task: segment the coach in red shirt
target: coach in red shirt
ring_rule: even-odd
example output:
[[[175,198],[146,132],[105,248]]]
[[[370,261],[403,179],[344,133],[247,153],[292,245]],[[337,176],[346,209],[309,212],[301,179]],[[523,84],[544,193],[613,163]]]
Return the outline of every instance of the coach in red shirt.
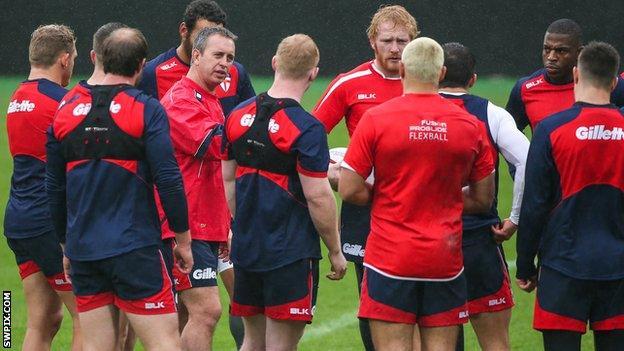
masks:
[[[420,341],[425,349],[454,350],[460,324],[467,322],[466,292],[461,243],[462,213],[485,212],[491,206],[494,190],[493,162],[484,128],[474,117],[437,94],[438,83],[445,75],[443,52],[439,44],[428,38],[418,38],[404,48],[400,70],[405,94],[367,111],[359,122],[345,157],[339,183],[339,192],[344,201],[362,205],[372,201],[371,228],[364,258],[365,269],[358,317],[370,319],[371,332],[376,350],[409,350]],[[364,182],[374,168],[375,183],[372,189]],[[420,340],[414,340],[415,324],[420,332]]]
[[[174,268],[176,288],[180,293],[181,301],[189,311],[189,319],[182,332],[182,340],[185,350],[209,350],[214,330],[221,313],[221,308],[217,283],[217,266],[219,246],[225,246],[230,226],[230,213],[227,207],[224,191],[220,157],[221,132],[224,115],[214,90],[225,78],[234,58],[236,36],[222,27],[205,28],[199,33],[195,41],[191,59],[191,67],[187,75],[173,85],[161,101],[169,117],[171,135],[177,160],[180,166],[189,207],[189,223],[193,239],[192,248],[195,260],[195,264],[190,274],[182,274]],[[162,228],[164,241],[172,242],[174,235],[164,222]]]

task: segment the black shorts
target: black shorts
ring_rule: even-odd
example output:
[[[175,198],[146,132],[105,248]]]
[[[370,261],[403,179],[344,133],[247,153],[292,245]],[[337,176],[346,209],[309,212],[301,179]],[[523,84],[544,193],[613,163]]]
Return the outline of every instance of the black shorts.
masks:
[[[71,260],[71,276],[76,297],[78,312],[84,312],[107,305],[114,305],[128,313],[149,315],[171,313],[176,312],[172,282],[167,272],[161,252],[157,246],[150,246],[134,250],[124,254],[104,259],[93,261],[79,261]]]
[[[358,317],[397,323],[412,324],[417,324],[422,327],[439,327],[464,324],[468,321],[468,313],[466,305],[466,283],[463,272],[455,279],[447,281],[437,281],[405,280],[388,277],[372,269],[365,267]]]
[[[349,261],[362,264],[365,251],[366,242],[370,231],[371,209],[371,205],[363,206],[359,206],[343,202],[341,209],[341,218],[340,229],[341,245],[344,256]]]
[[[586,333],[586,325],[589,320],[592,331],[624,330],[624,279],[603,281],[575,279],[548,267],[542,266],[540,269],[536,296],[533,327],[538,330],[567,330],[582,333]]]
[[[469,315],[473,316],[485,312],[494,312],[512,308],[514,304],[508,271],[503,256],[501,247],[494,242],[490,225],[463,232],[463,252],[465,273],[467,285]]]
[[[234,266],[235,281],[233,301],[231,305],[231,315],[246,317],[262,314],[273,319],[302,321],[311,322],[313,316],[318,288],[319,264],[318,259],[303,259],[273,270],[261,272],[248,271]]]
[[[19,273],[22,280],[35,273],[41,271],[52,288],[57,291],[72,291],[72,286],[66,279],[63,270],[63,253],[57,236],[52,230],[41,235],[35,237],[20,239],[15,239],[7,238],[8,245],[14,254],[19,268]]]
[[[184,274],[177,269],[175,265],[175,259],[173,253],[173,248],[176,242],[172,239],[166,239],[164,243],[163,255],[167,266],[171,267],[176,291],[182,291],[197,287],[206,287],[217,286],[218,258],[219,243],[200,240],[192,240],[191,246],[194,264],[190,274]]]

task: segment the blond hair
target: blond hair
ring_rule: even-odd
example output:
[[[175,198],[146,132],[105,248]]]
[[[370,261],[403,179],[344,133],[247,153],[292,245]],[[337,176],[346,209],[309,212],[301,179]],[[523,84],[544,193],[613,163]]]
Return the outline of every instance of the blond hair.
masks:
[[[411,78],[423,83],[438,83],[440,75],[444,62],[444,53],[442,47],[433,39],[425,37],[421,37],[410,42],[404,49],[402,55],[402,61],[405,71],[405,75],[407,79]]]
[[[319,61],[319,50],[312,38],[304,34],[294,34],[283,39],[278,46],[276,53],[276,71],[288,78],[295,79],[300,79],[305,77],[311,69],[315,68]]]
[[[419,33],[417,22],[413,16],[402,6],[398,5],[382,5],[374,15],[371,20],[369,27],[367,29],[368,39],[373,40],[377,37],[380,25],[385,22],[389,22],[393,23],[395,27],[400,26],[405,27],[408,31],[411,40],[417,37]]]
[[[29,48],[29,61],[32,66],[47,68],[53,65],[61,53],[74,53],[76,37],[73,31],[68,26],[56,24],[44,25],[39,27],[32,33]]]

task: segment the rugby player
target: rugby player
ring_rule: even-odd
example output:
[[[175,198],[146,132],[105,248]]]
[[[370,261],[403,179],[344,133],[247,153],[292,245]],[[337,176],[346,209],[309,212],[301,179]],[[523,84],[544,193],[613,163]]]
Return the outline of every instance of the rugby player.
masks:
[[[45,171],[46,165],[45,134],[50,125],[72,75],[75,59],[77,55],[75,44],[76,38],[73,31],[68,26],[52,24],[41,26],[32,33],[29,48],[30,73],[27,80],[22,82],[11,96],[7,113],[7,129],[9,148],[14,163],[9,197],[4,216],[4,232],[8,244],[15,256],[23,286],[27,311],[27,323],[22,350],[49,350],[53,339],[60,327],[63,316],[62,305],[66,305],[73,319],[73,329],[72,350],[79,350],[81,346],[81,336],[75,300],[70,283],[63,274],[63,257],[60,239],[54,229],[45,192]]]
[[[506,108],[515,119],[518,129],[523,130],[528,126],[533,130],[538,123],[547,116],[571,107],[575,100],[573,77],[572,71],[577,62],[578,56],[582,49],[582,29],[577,23],[569,19],[559,19],[550,24],[544,36],[542,55],[543,68],[529,75],[518,80],[511,91]],[[620,78],[611,95],[611,101],[618,106],[624,106],[624,80]]]
[[[57,233],[66,240],[65,253],[71,266],[66,266],[66,273],[71,276],[84,338],[82,343],[86,349],[113,349],[117,344],[118,311],[123,310],[146,350],[180,350],[180,340],[172,284],[160,252],[160,228],[152,189],[156,184],[170,224],[176,235],[178,245],[175,249],[180,270],[188,273],[193,264],[188,227],[187,208],[180,173],[173,154],[165,111],[159,103],[133,87],[141,73],[147,50],[147,44],[141,32],[135,29],[123,28],[114,31],[103,41],[101,59],[105,74],[100,85],[90,87],[79,84],[64,97],[48,133],[46,183],[52,218]]]
[[[300,106],[301,98],[318,74],[319,51],[313,40],[305,34],[295,34],[282,40],[272,61],[275,77],[270,90],[239,105],[226,119],[224,139],[227,154],[223,163],[223,174],[228,204],[234,217],[231,257],[233,261],[236,281],[231,313],[244,317],[245,335],[242,350],[296,350],[306,324],[312,321],[318,285],[320,250],[319,235],[328,249],[332,272],[327,277],[334,280],[341,279],[346,271],[346,261],[341,251],[336,216],[335,200],[327,176],[329,157],[326,135],[321,123]]]
[[[351,137],[363,113],[368,109],[402,94],[402,87],[399,74],[399,63],[404,47],[419,34],[416,20],[400,5],[382,7],[375,13],[367,30],[369,43],[374,53],[374,59],[364,63],[350,71],[339,75],[332,81],[312,112],[323,124],[328,134],[344,117],[350,137]],[[366,239],[370,230],[370,206],[359,206],[343,202],[341,209],[341,242],[343,252],[348,261],[354,262],[359,293],[363,274],[362,263],[365,251]],[[359,324],[361,338],[367,351],[373,351],[367,319],[360,319]],[[339,175],[339,164],[330,166],[328,175],[334,189],[336,189]]]
[[[222,27],[212,27],[201,30],[195,38],[190,71],[168,91],[161,101],[169,118],[171,136],[177,161],[181,168],[189,209],[189,222],[193,240],[192,246],[195,265],[190,274],[182,274],[174,267],[173,272],[181,302],[188,312],[188,320],[181,333],[184,350],[211,350],[213,332],[221,314],[217,276],[219,248],[226,250],[231,217],[225,198],[220,158],[221,132],[224,121],[224,115],[215,91],[232,65],[235,53],[234,34]],[[163,223],[163,237],[168,244],[163,251],[171,253],[174,233]]]
[[[400,71],[403,85],[403,95],[366,111],[353,135],[342,166],[338,189],[342,200],[360,205],[372,202],[371,229],[366,248],[359,317],[369,319],[375,350],[409,350],[416,349],[455,350],[459,326],[468,320],[466,301],[466,285],[462,255],[462,214],[486,212],[491,208],[494,190],[493,160],[484,127],[477,119],[438,94],[438,84],[445,74],[443,49],[431,38],[418,38],[403,49]],[[373,187],[364,182],[374,168],[375,180]]]
[[[207,0],[194,0],[187,6],[183,15],[183,19],[179,26],[180,44],[159,55],[147,63],[138,87],[150,95],[160,100],[173,85],[189,72],[194,40],[198,33],[206,27],[224,27],[227,23],[227,15],[215,1]],[[225,115],[229,114],[235,106],[255,95],[249,76],[242,64],[235,61],[231,64],[224,80],[216,87],[215,92],[220,102]],[[231,263],[219,258],[218,272],[231,299],[233,292],[234,276]],[[239,349],[243,339],[243,329],[242,320],[238,317],[229,315],[229,329]],[[179,312],[182,328],[185,324],[187,317],[186,309],[182,305]]]
[[[440,83],[440,94],[476,117],[486,128],[496,170],[499,162],[498,156],[499,151],[508,163],[514,166],[515,171],[511,214],[501,222],[497,209],[498,171],[495,175],[495,194],[492,206],[488,212],[475,215],[466,215],[462,217],[463,230],[462,243],[465,272],[468,290],[468,309],[471,323],[479,341],[482,350],[509,350],[509,326],[513,301],[508,272],[501,247],[496,244],[509,239],[516,231],[518,222],[524,184],[524,172],[529,143],[526,137],[517,129],[512,116],[506,111],[487,100],[468,93],[478,79],[475,72],[476,60],[468,48],[458,43],[448,43],[443,45],[444,53],[444,65],[447,69],[445,77]]]
[[[581,335],[585,333],[588,320],[593,330],[596,350],[620,350],[624,342],[624,200],[622,182],[624,178],[624,114],[610,102],[613,90],[618,83],[619,54],[611,45],[600,42],[591,42],[581,51],[577,66],[573,68],[573,80],[576,103],[570,108],[546,118],[535,128],[526,166],[525,191],[522,203],[517,243],[517,281],[520,288],[528,292],[537,287],[533,327],[543,333],[545,350],[581,350]],[[537,254],[539,259],[539,268],[533,263]]]
[[[118,22],[110,22],[103,25],[94,33],[93,38],[92,50],[90,52],[90,59],[94,67],[92,74],[86,81],[81,81],[77,84],[81,84],[88,88],[101,83],[105,75],[101,60],[97,57],[101,56],[101,51],[104,40],[116,29],[128,27],[126,25]],[[134,346],[136,342],[136,336],[132,328],[129,324],[128,320],[123,311],[120,311],[119,320],[118,350],[123,351],[127,350],[128,351],[134,350]]]

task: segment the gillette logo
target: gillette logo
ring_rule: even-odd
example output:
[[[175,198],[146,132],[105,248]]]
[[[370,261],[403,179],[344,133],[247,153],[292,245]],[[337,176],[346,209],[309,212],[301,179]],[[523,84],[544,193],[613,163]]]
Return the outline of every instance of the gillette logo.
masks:
[[[618,127],[614,127],[611,130],[607,129],[606,130],[604,125],[596,125],[588,127],[582,126],[577,128],[575,134],[576,138],[580,140],[624,140],[624,132],[623,128]]]

